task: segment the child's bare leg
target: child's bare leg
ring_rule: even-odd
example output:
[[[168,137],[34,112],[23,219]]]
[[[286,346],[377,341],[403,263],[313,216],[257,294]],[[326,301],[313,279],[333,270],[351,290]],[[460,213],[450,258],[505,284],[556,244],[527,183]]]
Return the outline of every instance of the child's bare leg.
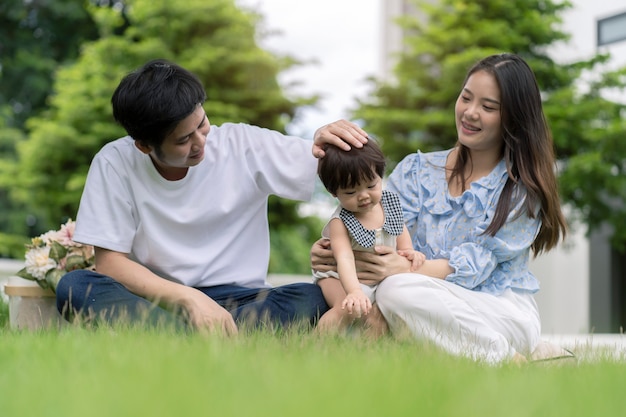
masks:
[[[376,303],[374,303],[370,312],[365,318],[365,325],[364,323],[365,333],[366,337],[374,339],[381,337],[387,334],[389,331],[388,325],[384,317],[380,311]]]
[[[346,293],[338,279],[332,278],[324,278],[317,282],[321,289],[326,301],[330,308],[320,319],[315,330],[319,333],[325,333],[336,332],[344,329],[352,323],[353,319],[341,308],[341,304],[346,295]]]

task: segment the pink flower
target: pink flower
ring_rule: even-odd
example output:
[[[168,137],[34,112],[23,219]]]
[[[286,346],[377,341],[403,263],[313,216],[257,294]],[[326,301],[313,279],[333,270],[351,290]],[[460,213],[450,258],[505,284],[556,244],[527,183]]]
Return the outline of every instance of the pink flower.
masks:
[[[65,247],[83,246],[79,244],[74,242],[73,239],[75,228],[75,222],[70,219],[66,224],[63,224],[59,230],[52,230],[42,235],[41,237],[48,246],[52,241],[56,241]]]

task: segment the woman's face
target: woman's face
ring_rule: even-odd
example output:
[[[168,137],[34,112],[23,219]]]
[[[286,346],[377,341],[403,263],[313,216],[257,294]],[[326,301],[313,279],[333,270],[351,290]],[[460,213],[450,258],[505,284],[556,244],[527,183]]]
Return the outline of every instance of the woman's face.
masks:
[[[469,77],[456,102],[455,109],[455,115],[458,138],[459,142],[473,151],[499,150],[503,143],[501,129],[500,100],[500,91],[495,79],[489,72],[479,71]]]

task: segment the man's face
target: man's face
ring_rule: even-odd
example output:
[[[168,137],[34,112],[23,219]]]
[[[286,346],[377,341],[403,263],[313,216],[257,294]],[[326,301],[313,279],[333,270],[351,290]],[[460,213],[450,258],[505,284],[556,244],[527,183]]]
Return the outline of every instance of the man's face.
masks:
[[[199,104],[195,111],[180,122],[174,130],[164,140],[159,148],[139,148],[144,152],[150,155],[157,169],[165,179],[178,179],[184,177],[188,168],[199,164],[204,158],[204,149],[207,136],[210,130],[210,123],[202,106]]]

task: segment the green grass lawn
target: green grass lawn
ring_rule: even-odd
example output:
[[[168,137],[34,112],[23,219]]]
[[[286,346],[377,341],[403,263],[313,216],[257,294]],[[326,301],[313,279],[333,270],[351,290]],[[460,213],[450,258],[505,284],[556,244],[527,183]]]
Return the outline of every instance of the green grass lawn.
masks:
[[[603,359],[562,366],[549,366],[536,364],[491,366],[451,357],[418,343],[387,338],[373,342],[357,337],[320,337],[301,330],[272,334],[268,332],[249,332],[233,338],[120,328],[89,329],[69,326],[57,331],[17,331],[8,329],[6,307],[0,313],[0,417],[39,416],[88,417],[199,416],[474,416],[624,416],[623,390],[626,385],[626,365]]]

